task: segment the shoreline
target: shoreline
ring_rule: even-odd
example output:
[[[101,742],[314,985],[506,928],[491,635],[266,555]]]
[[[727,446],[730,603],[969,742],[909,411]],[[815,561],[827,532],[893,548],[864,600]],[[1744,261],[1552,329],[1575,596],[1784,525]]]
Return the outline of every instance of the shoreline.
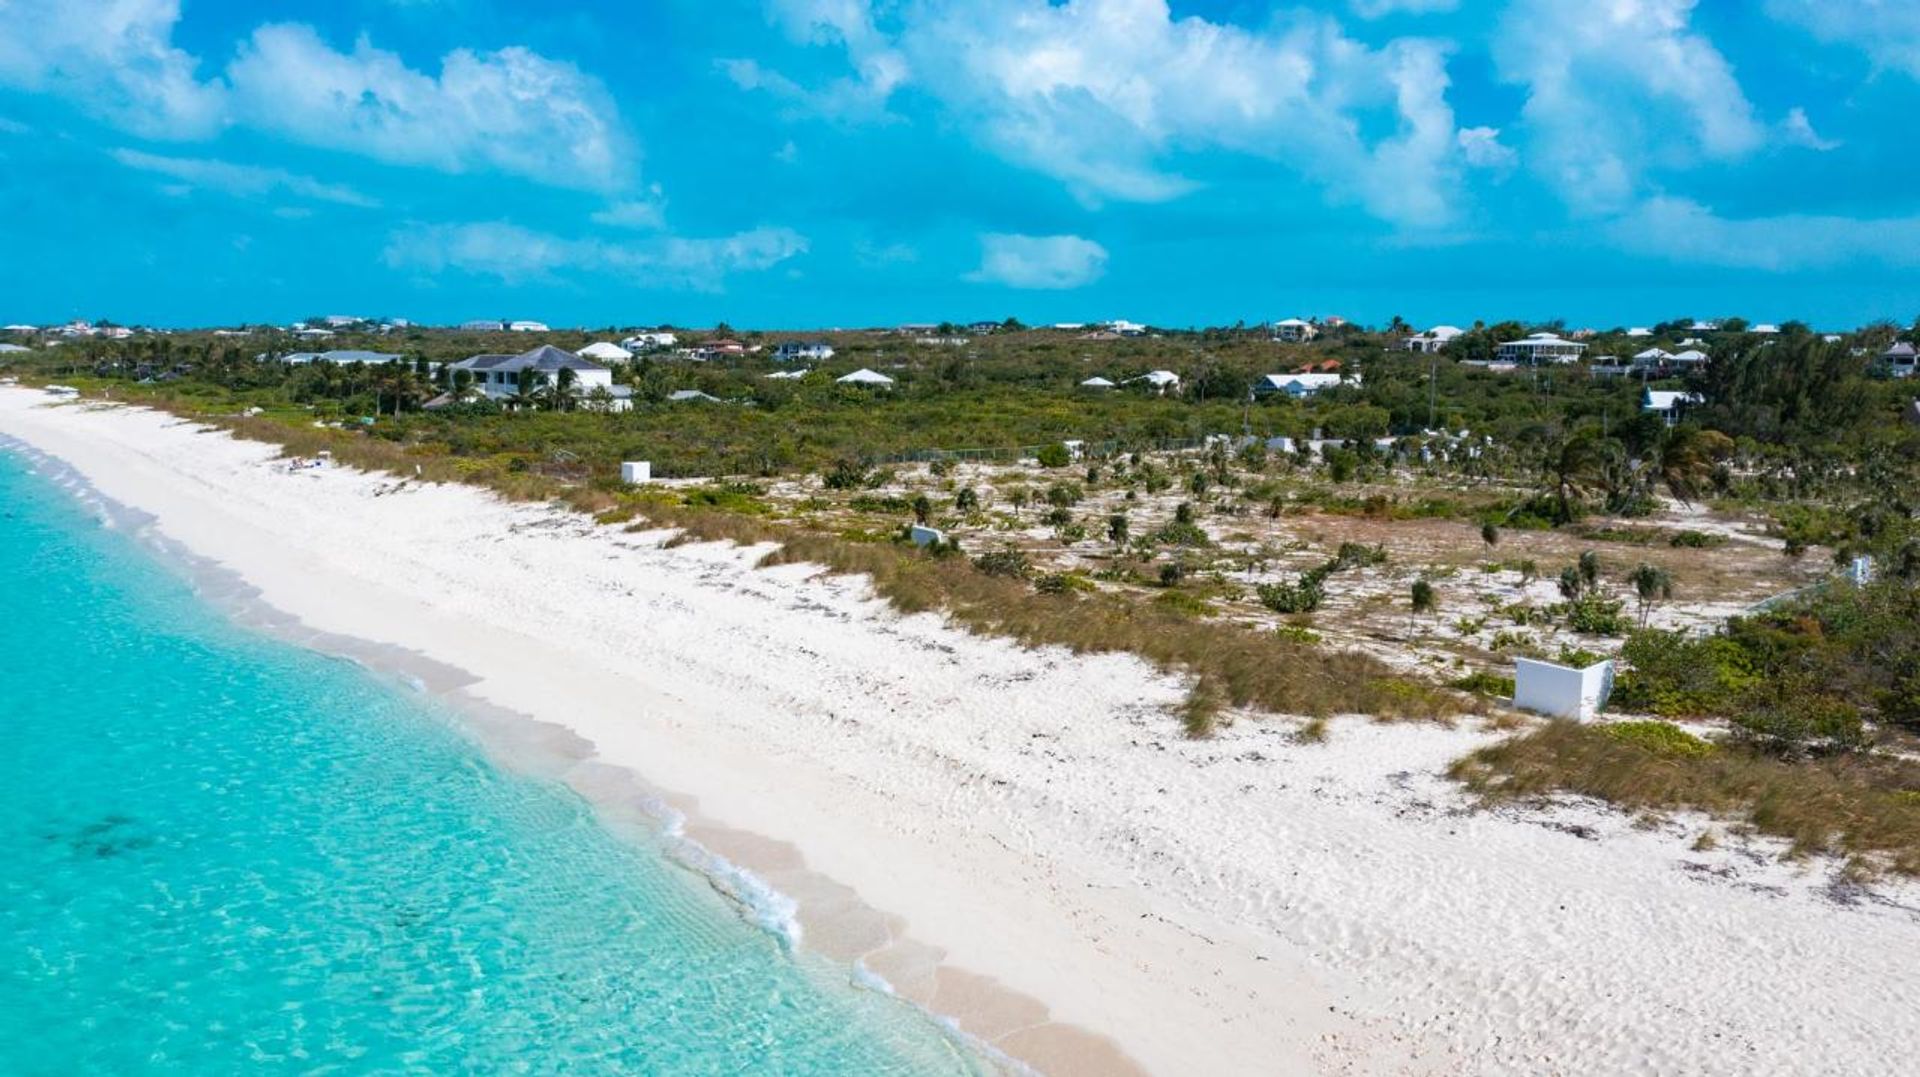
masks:
[[[883,607],[857,578],[821,578],[808,565],[756,570],[757,551],[702,544],[662,550],[666,532],[625,533],[549,507],[506,504],[481,491],[332,468],[298,476],[271,462],[278,451],[142,408],[45,405],[42,393],[0,389],[0,429],[73,468],[104,497],[154,518],[153,533],[223,568],[298,625],[420,660],[425,690],[495,716],[531,760],[543,750],[594,803],[631,803],[635,789],[660,789],[691,839],[797,901],[804,946],[874,973],[932,1014],[959,1014],[962,1031],[1042,1072],[1409,1073],[1854,1070],[1920,1046],[1908,1016],[1920,1001],[1920,891],[1896,882],[1851,905],[1836,899],[1837,865],[1765,862],[1744,842],[1689,852],[1697,818],[1646,828],[1595,805],[1471,814],[1440,771],[1489,735],[1475,729],[1340,720],[1323,746],[1297,743],[1285,719],[1238,723],[1207,742],[1186,741],[1166,713],[1181,685],[1130,658],[1027,650]]]
[[[19,452],[44,476],[101,516],[106,526],[125,532],[183,577],[199,598],[236,625],[292,646],[355,665],[398,690],[420,695],[442,710],[492,763],[537,779],[558,783],[583,799],[615,837],[649,847],[726,898],[742,918],[778,938],[789,951],[804,949],[846,970],[850,985],[904,1000],[990,1073],[1033,1073],[1032,1061],[1053,1062],[1046,1072],[1143,1073],[1107,1038],[1046,1019],[1044,1004],[983,978],[941,965],[940,951],[901,934],[902,921],[863,903],[853,891],[808,868],[798,848],[700,816],[695,798],[651,785],[637,771],[600,759],[592,743],[567,726],[495,705],[467,690],[482,679],[471,672],[392,644],[317,629],[272,604],[237,571],[163,534],[154,515],[105,495],[76,466],[25,441],[0,433],[0,452]],[[1027,1038],[1011,1052],[982,1038],[995,1026],[1009,1023]],[[927,982],[943,978],[965,980],[933,991]],[[1071,1056],[1090,1066],[1058,1065]],[[870,967],[879,959],[887,974]]]

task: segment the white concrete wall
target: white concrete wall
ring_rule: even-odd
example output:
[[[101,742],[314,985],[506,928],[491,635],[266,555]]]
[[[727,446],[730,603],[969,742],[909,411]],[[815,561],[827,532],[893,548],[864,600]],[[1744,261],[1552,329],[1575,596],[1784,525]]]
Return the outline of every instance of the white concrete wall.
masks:
[[[1604,706],[1613,686],[1614,670],[1612,661],[1604,661],[1583,669],[1576,669],[1552,663],[1520,658],[1516,662],[1514,704],[1517,708],[1549,716],[1585,721],[1592,719]]]

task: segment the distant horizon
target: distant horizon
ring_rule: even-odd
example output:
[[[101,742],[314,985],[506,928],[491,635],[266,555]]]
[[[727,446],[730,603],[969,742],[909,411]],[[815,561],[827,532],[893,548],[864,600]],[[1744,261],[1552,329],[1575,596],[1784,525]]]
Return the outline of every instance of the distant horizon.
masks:
[[[1020,316],[911,318],[855,324],[752,323],[727,319],[701,323],[668,320],[623,322],[561,323],[525,313],[499,321],[534,321],[546,325],[545,333],[666,330],[709,332],[723,325],[734,331],[761,333],[851,333],[896,330],[902,327],[951,325],[962,328],[985,322],[1003,323],[1010,317],[1030,331],[1065,327],[1094,329],[1122,320],[1136,322],[1156,331],[1193,332],[1234,328],[1238,323],[1250,330],[1295,316],[1319,324],[1337,317],[1366,332],[1386,332],[1394,315],[1375,321],[1338,314],[1299,313],[1256,320],[1250,318],[1224,322],[1199,322],[1183,325],[1125,316],[1036,320]],[[1884,324],[1903,332],[1920,323],[1920,316],[1875,318],[1852,324],[1821,324],[1805,318],[1756,318],[1734,313],[1696,316],[1670,313],[1658,318],[1584,322],[1566,318],[1487,317],[1425,321],[1399,316],[1417,333],[1445,324],[1469,330],[1477,321],[1489,327],[1509,321],[1530,327],[1561,323],[1569,331],[1591,330],[1598,334],[1652,327],[1679,320],[1722,322],[1739,318],[1751,325],[1806,324],[1812,332],[1853,332]],[[263,328],[287,331],[305,317],[167,323],[110,317],[69,317],[49,321],[0,316],[0,326],[30,325],[43,332],[74,323],[182,333],[241,328]],[[389,314],[361,316],[336,314],[319,317],[361,317],[361,324],[378,325],[398,319],[408,323],[397,329],[486,332],[465,327],[465,321],[493,320],[475,316],[447,322]],[[497,331],[536,336],[544,330],[514,331],[503,328]],[[354,333],[352,328],[337,328],[339,332]]]

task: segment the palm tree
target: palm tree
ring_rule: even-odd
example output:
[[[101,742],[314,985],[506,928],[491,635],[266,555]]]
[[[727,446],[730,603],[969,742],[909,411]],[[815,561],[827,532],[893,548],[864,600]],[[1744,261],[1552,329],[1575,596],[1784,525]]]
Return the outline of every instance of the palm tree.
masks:
[[[1656,442],[1641,474],[1646,485],[1661,484],[1677,501],[1690,505],[1711,483],[1717,467],[1733,454],[1734,440],[1719,431],[1682,426],[1666,430]]]
[[[517,371],[515,390],[512,401],[516,409],[529,408],[537,403],[541,389],[541,384],[534,370],[529,367]]]
[[[553,410],[562,411],[570,410],[579,396],[576,371],[569,367],[561,367],[556,373],[548,393],[549,399]]]
[[[1591,494],[1606,491],[1614,485],[1620,472],[1624,454],[1619,442],[1590,427],[1566,437],[1550,449],[1545,468],[1546,492],[1555,502],[1557,523],[1567,523],[1576,518],[1580,501]]]
[[[1639,607],[1639,623],[1642,628],[1646,627],[1651,609],[1657,602],[1671,598],[1673,589],[1671,576],[1665,569],[1642,562],[1628,577],[1635,589]]]

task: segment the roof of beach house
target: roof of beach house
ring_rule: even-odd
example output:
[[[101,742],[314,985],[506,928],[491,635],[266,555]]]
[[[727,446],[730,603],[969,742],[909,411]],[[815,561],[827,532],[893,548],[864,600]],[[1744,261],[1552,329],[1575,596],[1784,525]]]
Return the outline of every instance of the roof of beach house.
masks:
[[[544,345],[517,355],[487,354],[477,355],[453,364],[454,369],[514,372],[524,369],[531,369],[542,372],[552,372],[564,369],[579,371],[605,371],[606,367],[550,345]]]

